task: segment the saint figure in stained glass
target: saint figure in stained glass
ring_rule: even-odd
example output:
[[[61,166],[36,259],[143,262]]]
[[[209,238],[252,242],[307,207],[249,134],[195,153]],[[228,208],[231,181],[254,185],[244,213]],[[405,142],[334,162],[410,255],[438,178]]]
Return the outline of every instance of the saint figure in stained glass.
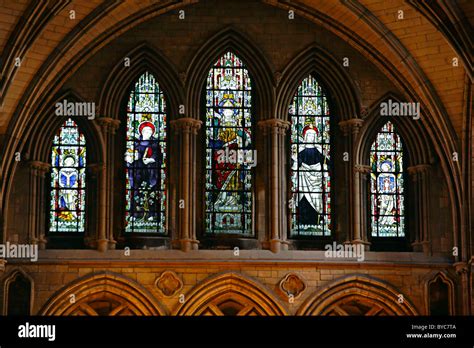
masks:
[[[330,236],[331,211],[330,206],[330,125],[328,104],[322,88],[311,75],[302,81],[290,106],[291,128],[291,181],[292,197],[290,209],[292,215],[291,236]]]
[[[250,235],[252,231],[252,173],[248,163],[238,154],[242,151],[249,151],[252,147],[251,92],[251,86],[249,74],[241,60],[230,51],[218,59],[208,74],[206,92],[206,232],[211,233],[220,233]]]
[[[373,237],[400,237],[404,236],[404,228],[405,224],[404,217],[403,162],[403,156],[402,143],[400,138],[391,122],[387,122],[382,128],[371,147],[370,157],[371,173],[370,188],[371,186],[371,224]]]
[[[165,233],[165,215],[166,193],[165,187],[166,165],[166,116],[165,102],[163,94],[153,75],[147,72],[141,76],[131,92],[128,105],[126,150],[125,154],[126,176],[126,232],[144,232]]]

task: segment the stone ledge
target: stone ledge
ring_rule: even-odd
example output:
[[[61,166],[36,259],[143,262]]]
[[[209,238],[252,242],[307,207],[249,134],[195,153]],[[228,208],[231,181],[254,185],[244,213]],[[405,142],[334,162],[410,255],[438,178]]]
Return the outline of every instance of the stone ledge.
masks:
[[[428,256],[419,252],[365,252],[365,260],[360,262],[353,258],[325,258],[325,251],[283,251],[275,254],[268,250],[239,250],[239,256],[235,256],[233,250],[195,250],[184,252],[177,250],[136,250],[132,249],[129,256],[125,255],[124,250],[111,250],[104,252],[99,252],[95,250],[39,250],[38,261],[33,263],[18,259],[12,259],[7,262],[14,264],[56,264],[60,263],[75,264],[108,264],[112,265],[126,263],[137,263],[149,265],[178,263],[176,264],[231,264],[235,263],[248,264],[304,264],[345,265],[349,265],[358,267],[370,265],[381,265],[388,266],[393,265],[422,266],[451,266],[454,262],[447,257],[438,255],[434,256]]]

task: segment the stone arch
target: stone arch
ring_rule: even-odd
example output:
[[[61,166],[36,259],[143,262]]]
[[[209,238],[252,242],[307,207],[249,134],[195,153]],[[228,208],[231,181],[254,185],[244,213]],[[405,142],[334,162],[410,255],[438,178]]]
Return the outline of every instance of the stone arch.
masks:
[[[68,117],[55,115],[55,107],[56,103],[66,100],[73,102],[85,102],[81,95],[71,89],[67,89],[55,95],[51,102],[46,105],[39,106],[38,116],[32,119],[22,138],[17,150],[21,155],[22,161],[13,161],[12,166],[12,173],[11,180],[6,180],[5,201],[5,206],[3,222],[5,227],[4,240],[8,239],[8,231],[11,230],[9,219],[9,210],[11,202],[11,194],[19,174],[24,173],[28,170],[28,163],[36,162],[46,164],[50,164],[51,160],[51,148],[54,135]],[[98,164],[103,163],[105,156],[105,151],[104,140],[97,124],[86,117],[72,117],[86,138],[88,164]],[[39,207],[43,207],[35,214],[38,216],[46,214],[46,207],[38,202],[45,200],[46,186],[44,179],[41,185],[37,187],[37,191],[40,195],[39,197],[32,194],[28,197],[27,204],[35,204]],[[35,196],[37,198],[36,202],[32,202]]]
[[[154,315],[159,316],[166,315],[166,312],[160,305],[149,291],[133,280],[120,274],[108,271],[104,271],[89,274],[74,281],[56,292],[47,302],[38,313],[40,315],[53,315],[57,316],[78,315]]]
[[[448,292],[448,296],[449,314],[454,316],[456,309],[456,302],[455,289],[459,287],[453,276],[447,269],[443,271],[433,271],[431,272],[423,278],[423,282],[425,295],[425,315],[432,315],[430,312],[430,288],[431,284],[439,280],[443,283],[447,285]]]
[[[187,116],[196,119],[200,119],[201,115],[201,101],[202,93],[206,77],[213,63],[223,54],[228,50],[232,51],[244,61],[252,77],[253,82],[256,87],[256,92],[258,96],[256,103],[256,121],[266,118],[264,112],[270,113],[269,111],[274,109],[274,84],[271,66],[264,54],[247,36],[231,27],[228,27],[211,37],[207,41],[196,53],[189,66],[186,76],[186,95],[187,105],[186,112]]]
[[[297,311],[297,315],[401,315],[418,315],[415,308],[406,297],[390,285],[386,283],[376,279],[361,275],[351,275],[334,281],[323,287],[310,296]],[[403,295],[403,302],[399,303],[399,295]]]
[[[250,279],[234,272],[229,272],[210,277],[199,284],[187,294],[185,302],[182,306],[178,308],[175,314],[187,316],[196,315],[286,315],[286,312],[282,305],[273,297],[265,287]]]
[[[3,282],[3,315],[8,315],[9,288],[10,284],[15,281],[17,277],[21,277],[28,282],[30,287],[29,308],[29,314],[33,314],[34,302],[34,295],[35,291],[34,286],[34,279],[28,274],[20,267],[15,267],[4,277]]]
[[[283,71],[279,80],[276,95],[275,118],[281,118],[286,120],[288,116],[288,107],[301,80],[311,73],[315,73],[320,81],[328,90],[328,94],[334,102],[337,113],[341,120],[354,118],[358,117],[361,103],[360,96],[360,92],[353,82],[347,71],[343,69],[340,62],[329,52],[321,47],[315,45],[311,45],[296,55]]]
[[[390,99],[396,102],[404,102],[403,98],[397,94],[392,92],[386,94],[373,103],[368,109],[368,113],[363,126],[360,131],[360,136],[357,138],[358,142],[355,147],[356,163],[364,164],[368,164],[370,148],[375,137],[385,123],[390,120],[395,126],[405,145],[411,165],[422,164],[428,164],[433,162],[433,154],[431,150],[432,145],[429,137],[421,122],[414,122],[406,117],[379,117],[380,104]]]
[[[48,163],[50,160],[50,153],[52,140],[56,132],[62,125],[68,116],[55,117],[55,104],[66,100],[73,102],[86,102],[76,91],[69,89],[57,95],[50,105],[41,113],[42,116],[36,119],[35,123],[31,127],[31,133],[27,135],[28,142],[25,148],[28,158]],[[88,158],[90,163],[102,163],[105,157],[105,150],[104,141],[100,129],[96,123],[84,117],[73,117],[73,119],[84,134],[86,138],[86,145],[88,148]],[[40,123],[42,126],[35,126]]]
[[[117,62],[110,72],[104,84],[99,100],[101,116],[120,119],[121,108],[125,97],[130,91],[130,87],[143,72],[148,71],[154,75],[165,95],[168,106],[168,114],[172,117],[177,118],[179,105],[183,103],[183,88],[180,82],[178,74],[173,64],[160,52],[145,43],[141,43],[136,47],[123,56],[130,59],[130,67],[124,67],[124,58]]]

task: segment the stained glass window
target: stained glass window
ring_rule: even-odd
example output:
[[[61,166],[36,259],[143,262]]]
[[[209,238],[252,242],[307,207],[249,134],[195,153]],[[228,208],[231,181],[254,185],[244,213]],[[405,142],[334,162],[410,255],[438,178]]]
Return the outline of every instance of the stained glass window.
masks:
[[[154,76],[146,71],[134,85],[129,97],[127,112],[125,162],[126,187],[126,198],[125,231],[136,233],[158,233],[165,234],[166,183],[166,106],[164,94]]]
[[[206,90],[206,232],[216,234],[220,233],[231,234],[236,234],[248,236],[252,235],[252,162],[254,158],[252,139],[252,86],[248,71],[242,61],[234,53],[228,52],[217,60],[207,76]]]
[[[331,236],[331,198],[330,151],[330,113],[327,98],[322,87],[314,77],[309,75],[299,85],[289,110],[291,121],[291,136],[290,141],[291,161],[291,188],[292,196],[290,204],[291,222],[291,236]]]
[[[54,136],[51,157],[52,162],[51,173],[50,214],[49,232],[85,232],[85,207],[86,185],[86,143],[85,138],[77,125],[72,119],[67,119]]]
[[[381,129],[371,147],[370,156],[371,175],[370,184],[371,208],[371,228],[373,237],[401,237],[405,236],[404,199],[403,160],[402,142],[400,138],[391,122],[387,122]]]

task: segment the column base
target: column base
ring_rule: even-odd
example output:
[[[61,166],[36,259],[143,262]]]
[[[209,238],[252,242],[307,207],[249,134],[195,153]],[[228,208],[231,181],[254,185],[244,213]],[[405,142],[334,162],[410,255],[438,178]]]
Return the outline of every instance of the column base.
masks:
[[[422,252],[426,255],[431,255],[431,242],[429,241],[425,241],[419,242],[421,241],[416,241],[411,244],[414,252]]]
[[[107,251],[108,247],[108,245],[109,241],[106,239],[99,239],[101,240],[97,240],[97,250],[101,252],[103,252]]]
[[[108,249],[111,250],[115,250],[116,248],[117,241],[113,240],[109,240],[108,243]]]
[[[47,239],[46,239],[45,235],[41,235],[38,241],[38,248],[41,250],[46,250]]]
[[[177,240],[174,244],[180,249],[184,252],[187,252],[193,250],[198,250],[198,247],[199,241],[191,239],[179,239],[181,240]]]
[[[271,239],[269,243],[269,248],[273,253],[277,253],[281,251],[287,251],[288,249],[288,244],[290,244],[286,241],[278,239]]]
[[[6,265],[7,261],[3,259],[0,259],[0,274],[4,272],[5,268],[5,263]]]
[[[356,239],[351,241],[350,240],[350,244],[358,245],[360,244],[364,245],[364,251],[369,251],[371,243],[367,241],[360,239]],[[344,242],[344,244],[347,244],[347,242]]]

